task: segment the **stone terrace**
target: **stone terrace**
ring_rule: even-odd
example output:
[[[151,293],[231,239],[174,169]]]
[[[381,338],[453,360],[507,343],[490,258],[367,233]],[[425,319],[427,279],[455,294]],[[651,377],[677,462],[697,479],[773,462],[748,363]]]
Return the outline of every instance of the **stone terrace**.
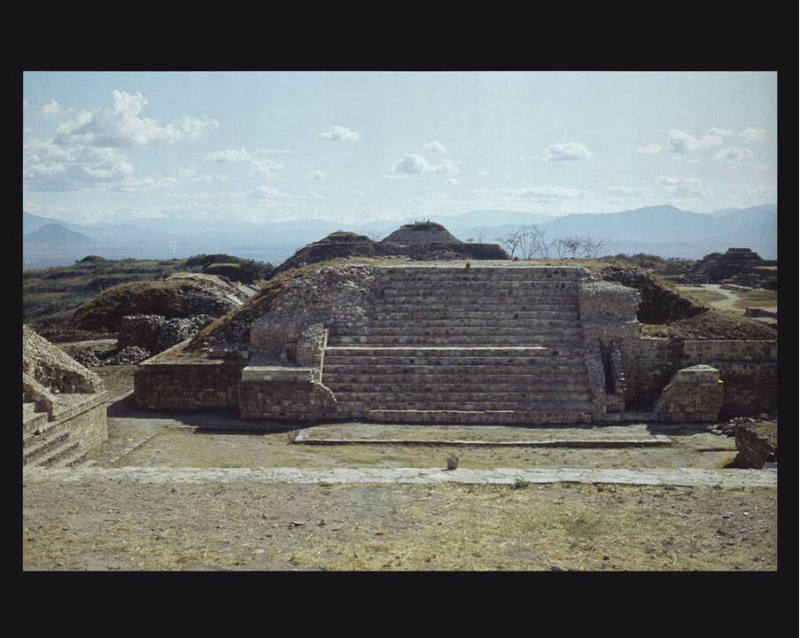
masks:
[[[377,297],[363,325],[332,325],[324,355],[322,382],[335,393],[339,414],[379,421],[487,423],[529,422],[582,422],[591,419],[591,406],[581,345],[582,336],[578,313],[577,289],[581,270],[565,268],[481,268],[402,267],[377,269],[372,285]]]

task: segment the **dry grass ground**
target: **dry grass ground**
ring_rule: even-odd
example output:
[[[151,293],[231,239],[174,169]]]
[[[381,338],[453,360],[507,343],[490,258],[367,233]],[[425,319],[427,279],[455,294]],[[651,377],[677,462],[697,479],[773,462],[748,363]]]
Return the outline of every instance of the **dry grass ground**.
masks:
[[[648,486],[555,483],[539,485],[272,484],[252,482],[138,483],[116,478],[87,478],[75,483],[47,480],[23,482],[23,570],[479,570],[667,570],[775,570],[777,566],[777,501],[775,489]],[[363,445],[311,446],[291,443],[296,430],[247,434],[207,429],[215,423],[236,424],[231,414],[171,415],[139,412],[119,400],[110,406],[109,441],[91,455],[98,466],[221,467],[443,467],[447,453],[458,452],[463,468],[522,467],[723,467],[736,456],[732,439],[698,429],[671,433],[672,447],[647,449],[584,449],[478,448]],[[111,394],[118,397],[131,387],[135,366],[98,368]]]
[[[245,483],[181,485],[97,481],[74,484],[31,483],[24,488],[23,525],[23,567],[32,570],[555,570],[776,570],[776,502],[774,490],[750,488],[732,489],[553,484],[533,486],[395,485],[337,485],[249,484]]]

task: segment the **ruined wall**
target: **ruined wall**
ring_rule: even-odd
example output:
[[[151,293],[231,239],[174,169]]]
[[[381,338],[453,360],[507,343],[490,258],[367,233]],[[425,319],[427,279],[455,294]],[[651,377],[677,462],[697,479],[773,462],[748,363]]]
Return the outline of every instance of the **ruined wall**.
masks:
[[[627,378],[620,349],[623,343],[638,338],[639,326],[636,314],[640,296],[638,290],[615,283],[588,280],[581,283],[578,289],[578,307],[583,333],[584,358],[587,370],[591,397],[593,418],[598,418],[607,412],[622,411]]]
[[[723,404],[723,384],[717,369],[707,365],[696,365],[679,370],[665,388],[655,405],[654,412],[658,420],[672,422],[716,422]]]
[[[270,419],[313,420],[334,416],[336,412],[336,401],[331,391],[317,380],[314,368],[301,368],[256,367],[243,369],[239,389],[239,404],[241,417],[245,419]]]
[[[75,409],[58,419],[68,429],[71,439],[78,440],[81,448],[88,450],[103,442],[108,440],[107,417],[107,410],[106,405],[107,393],[103,392],[92,396]]]
[[[338,325],[365,325],[373,293],[370,285],[374,277],[374,268],[362,267],[328,268],[297,278],[283,290],[275,300],[268,315],[261,318],[252,325],[250,336],[250,349],[274,357],[276,361],[296,362],[298,342],[304,331],[314,324],[333,329]]]
[[[103,382],[99,376],[78,363],[59,348],[37,334],[27,326],[23,325],[22,337],[23,341],[23,358],[22,367],[23,377],[34,381],[51,393],[60,394],[100,392],[104,390]]]
[[[724,398],[721,416],[725,418],[731,416],[775,411],[777,403],[777,341],[687,340],[646,337],[622,342],[623,365],[627,374],[626,403],[628,407],[652,405],[657,399],[674,374],[681,368],[701,364],[710,365],[719,370],[720,376],[724,383]]]
[[[713,366],[718,369],[724,382],[724,402],[722,410],[722,417],[770,412],[777,410],[778,373],[777,368],[777,341],[712,341],[685,341],[683,347],[683,365],[692,365],[703,363]]]

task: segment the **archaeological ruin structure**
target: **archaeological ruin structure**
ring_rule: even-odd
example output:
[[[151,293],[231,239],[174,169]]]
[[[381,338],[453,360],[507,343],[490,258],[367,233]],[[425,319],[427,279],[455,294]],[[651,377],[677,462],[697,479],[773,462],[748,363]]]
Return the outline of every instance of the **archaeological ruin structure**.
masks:
[[[108,439],[106,407],[107,392],[100,377],[71,358],[60,349],[23,324],[22,411],[23,447],[23,465],[54,466],[72,466],[85,460],[91,449]]]
[[[704,422],[727,416],[775,410],[777,389],[777,341],[691,340],[643,337],[637,315],[639,292],[634,288],[603,280],[584,268],[535,266],[508,262],[448,262],[424,263],[407,261],[393,265],[349,262],[296,269],[194,337],[141,364],[135,378],[135,400],[140,407],[163,410],[235,409],[243,419],[320,421],[329,420],[431,424],[571,424],[633,421]]]

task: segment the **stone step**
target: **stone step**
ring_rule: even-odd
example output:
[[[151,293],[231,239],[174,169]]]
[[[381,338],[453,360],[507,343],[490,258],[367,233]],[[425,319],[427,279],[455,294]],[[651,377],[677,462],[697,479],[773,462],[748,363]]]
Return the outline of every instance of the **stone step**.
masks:
[[[535,382],[565,382],[575,378],[583,378],[586,372],[584,364],[577,362],[573,364],[552,367],[536,368],[525,366],[462,366],[392,365],[325,365],[323,369],[323,380],[324,384],[343,382],[386,382],[390,383],[394,380],[417,379],[421,383],[432,383],[444,380],[456,381],[469,380],[478,383],[485,383],[496,379],[500,383],[518,379],[520,383]]]
[[[421,298],[404,297],[376,300],[374,304],[374,313],[379,314],[385,312],[397,312],[405,310],[430,312],[445,309],[466,309],[491,311],[497,314],[515,311],[530,311],[534,310],[551,311],[570,311],[577,310],[578,304],[577,300],[573,298],[560,300],[556,299],[541,299],[500,297],[493,299],[477,296],[466,296],[458,298],[450,298],[438,296]]]
[[[23,436],[33,432],[38,429],[45,427],[48,422],[49,417],[47,412],[37,412],[39,413],[34,413],[27,416],[23,413],[23,428],[22,426]]]
[[[51,465],[54,468],[64,468],[75,467],[85,462],[89,455],[89,450],[79,448],[73,452],[73,453],[62,458]]]
[[[526,319],[516,318],[511,314],[505,314],[484,318],[465,318],[461,317],[439,318],[432,318],[422,317],[414,321],[415,326],[446,329],[462,328],[487,328],[491,330],[509,327],[533,330],[547,330],[561,328],[581,328],[580,322],[576,318],[566,319]],[[387,319],[379,316],[372,319],[365,327],[370,328],[395,328],[406,329],[409,324],[409,320]],[[350,327],[334,325],[330,328],[332,334],[346,334]]]
[[[40,436],[36,437],[34,441],[27,445],[23,445],[22,464],[26,465],[44,456],[56,448],[62,446],[69,437],[69,432],[63,432],[45,437]]]
[[[445,336],[456,334],[460,336],[474,336],[478,337],[495,335],[522,336],[532,335],[545,336],[561,335],[573,337],[582,335],[581,327],[578,322],[564,323],[553,326],[548,326],[541,324],[534,326],[497,325],[479,326],[432,326],[422,322],[416,322],[403,326],[392,326],[370,325],[338,330],[330,335],[338,337],[347,336],[394,336],[417,335]]]
[[[43,458],[37,461],[36,465],[43,467],[49,467],[64,459],[73,457],[79,450],[80,445],[78,441],[67,439]]]
[[[439,410],[432,411],[422,410],[392,410],[370,409],[363,415],[366,420],[378,422],[414,423],[460,424],[486,425],[497,424],[547,424],[570,423],[586,423],[591,422],[591,412],[586,411],[566,412],[545,412],[497,411]]]
[[[576,289],[571,290],[559,288],[510,288],[505,286],[491,285],[481,288],[466,285],[450,288],[432,285],[429,289],[404,287],[392,288],[378,288],[377,293],[379,300],[396,302],[398,300],[409,299],[415,301],[437,299],[458,301],[478,298],[488,300],[507,300],[516,301],[521,299],[545,303],[552,299],[554,303],[561,303],[567,301],[576,302],[578,297]]]
[[[476,374],[462,368],[457,374],[442,373],[424,374],[380,374],[374,371],[360,374],[324,371],[322,378],[324,384],[330,388],[339,388],[346,391],[346,386],[366,386],[378,388],[389,386],[422,386],[432,389],[443,387],[446,391],[452,386],[472,388],[487,387],[498,388],[502,386],[525,388],[563,388],[567,390],[586,387],[585,371],[581,369],[564,371],[557,374],[504,374],[488,371]]]
[[[469,270],[464,267],[412,267],[378,268],[375,272],[375,279],[381,281],[395,281],[399,279],[417,281],[432,279],[436,280],[479,281],[488,279],[502,281],[516,280],[539,281],[578,281],[582,279],[583,272],[578,268],[558,268],[538,267],[510,268],[476,267],[472,266]]]
[[[380,346],[368,347],[336,346],[330,346],[325,349],[325,357],[335,357],[344,356],[348,357],[363,356],[418,357],[430,356],[450,358],[457,357],[496,357],[521,358],[554,357],[563,356],[582,357],[582,349],[578,347],[561,348],[537,346],[513,346],[495,347],[485,346],[459,347],[449,346],[403,347]]]
[[[517,320],[553,320],[576,321],[578,317],[577,309],[571,310],[552,310],[534,309],[530,310],[516,309],[499,312],[495,306],[493,310],[477,309],[473,307],[456,310],[452,309],[423,310],[418,307],[410,307],[403,310],[396,310],[370,311],[367,315],[368,321],[406,321],[423,320],[427,321],[436,320],[457,321],[461,320],[474,321],[495,321],[502,317],[506,317]]]
[[[366,405],[381,405],[414,404],[418,405],[460,404],[493,404],[526,405],[542,403],[551,404],[575,401],[580,402],[590,400],[586,388],[578,391],[548,391],[526,390],[513,392],[509,391],[505,392],[496,391],[491,387],[487,387],[480,391],[447,391],[437,392],[426,388],[404,392],[399,391],[389,392],[378,390],[358,392],[334,391],[338,403],[360,403]]]
[[[421,346],[440,345],[463,346],[493,345],[500,346],[504,345],[557,346],[563,345],[573,347],[579,346],[582,342],[581,337],[574,335],[488,335],[474,336],[452,335],[447,336],[425,335],[413,335],[330,336],[328,343],[332,346],[358,345],[373,346],[389,346],[398,345]]]
[[[23,434],[22,438],[23,444],[23,449],[46,438],[53,436],[59,433],[65,429],[63,422],[59,421],[51,421],[45,420],[36,427],[28,429],[23,429]],[[47,416],[47,413],[41,413],[42,415]]]

